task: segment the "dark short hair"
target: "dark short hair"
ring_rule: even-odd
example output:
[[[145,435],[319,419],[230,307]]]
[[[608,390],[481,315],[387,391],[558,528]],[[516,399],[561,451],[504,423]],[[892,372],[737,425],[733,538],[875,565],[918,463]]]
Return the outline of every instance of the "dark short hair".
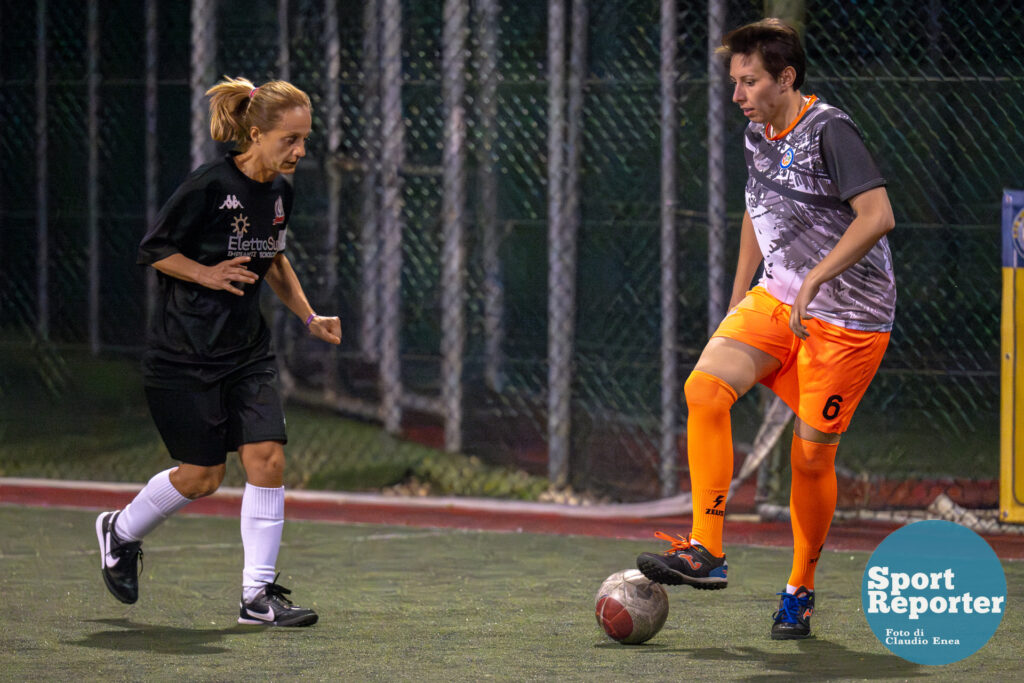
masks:
[[[725,60],[727,64],[735,54],[750,55],[756,53],[760,56],[766,69],[776,81],[787,66],[792,66],[796,73],[793,89],[799,89],[803,83],[806,69],[806,59],[799,35],[793,27],[776,18],[767,18],[745,25],[726,34],[722,39],[722,46],[716,49],[716,54]]]

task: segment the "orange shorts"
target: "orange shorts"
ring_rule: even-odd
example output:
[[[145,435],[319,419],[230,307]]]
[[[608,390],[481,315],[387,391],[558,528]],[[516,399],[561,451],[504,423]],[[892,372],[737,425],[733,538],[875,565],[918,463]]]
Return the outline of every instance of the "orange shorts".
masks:
[[[851,330],[813,318],[804,321],[809,333],[807,340],[802,340],[794,335],[789,326],[791,306],[780,302],[761,287],[756,287],[735,307],[730,311],[712,336],[732,339],[766,352],[780,361],[781,367],[760,381],[777,395],[808,425],[822,432],[840,434],[846,431],[857,407],[879,367],[891,333]]]

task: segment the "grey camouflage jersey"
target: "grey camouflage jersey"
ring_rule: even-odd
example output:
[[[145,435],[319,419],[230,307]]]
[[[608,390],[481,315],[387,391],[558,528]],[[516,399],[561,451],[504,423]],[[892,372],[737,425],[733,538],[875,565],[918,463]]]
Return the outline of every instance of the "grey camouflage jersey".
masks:
[[[745,151],[749,174],[746,186],[746,204],[764,260],[764,271],[759,283],[781,302],[792,305],[807,273],[831,251],[856,216],[847,200],[866,190],[885,184],[847,114],[820,101],[814,102],[794,128],[782,138],[774,141],[765,138],[765,124],[750,123],[745,132]],[[893,325],[896,295],[891,253],[884,236],[860,261],[822,286],[807,310],[811,316],[850,329],[870,331],[890,331]],[[823,143],[825,125],[832,125],[827,142]]]

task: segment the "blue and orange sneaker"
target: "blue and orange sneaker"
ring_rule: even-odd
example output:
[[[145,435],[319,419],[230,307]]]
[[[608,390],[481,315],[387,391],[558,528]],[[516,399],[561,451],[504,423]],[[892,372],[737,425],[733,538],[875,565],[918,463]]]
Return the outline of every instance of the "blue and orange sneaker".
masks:
[[[771,631],[771,638],[776,640],[791,639],[802,639],[810,636],[810,621],[814,608],[814,592],[801,585],[794,594],[785,592],[779,593],[780,597],[779,607],[773,616],[774,621]]]
[[[660,555],[652,553],[641,553],[637,559],[637,568],[649,579],[657,583],[673,585],[689,585],[695,588],[709,590],[727,588],[727,566],[725,556],[717,557],[701,545],[693,543],[688,538],[680,536],[674,537],[661,532],[655,532],[655,536],[671,543],[671,548]]]

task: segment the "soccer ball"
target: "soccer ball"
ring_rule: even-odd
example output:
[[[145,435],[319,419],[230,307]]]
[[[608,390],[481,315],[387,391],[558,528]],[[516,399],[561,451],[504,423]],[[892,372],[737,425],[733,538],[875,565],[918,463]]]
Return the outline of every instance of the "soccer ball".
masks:
[[[667,593],[662,586],[647,579],[639,570],[631,569],[614,573],[605,580],[597,593],[595,611],[598,624],[609,637],[621,643],[630,644],[643,643],[657,634],[666,621],[669,605]]]

